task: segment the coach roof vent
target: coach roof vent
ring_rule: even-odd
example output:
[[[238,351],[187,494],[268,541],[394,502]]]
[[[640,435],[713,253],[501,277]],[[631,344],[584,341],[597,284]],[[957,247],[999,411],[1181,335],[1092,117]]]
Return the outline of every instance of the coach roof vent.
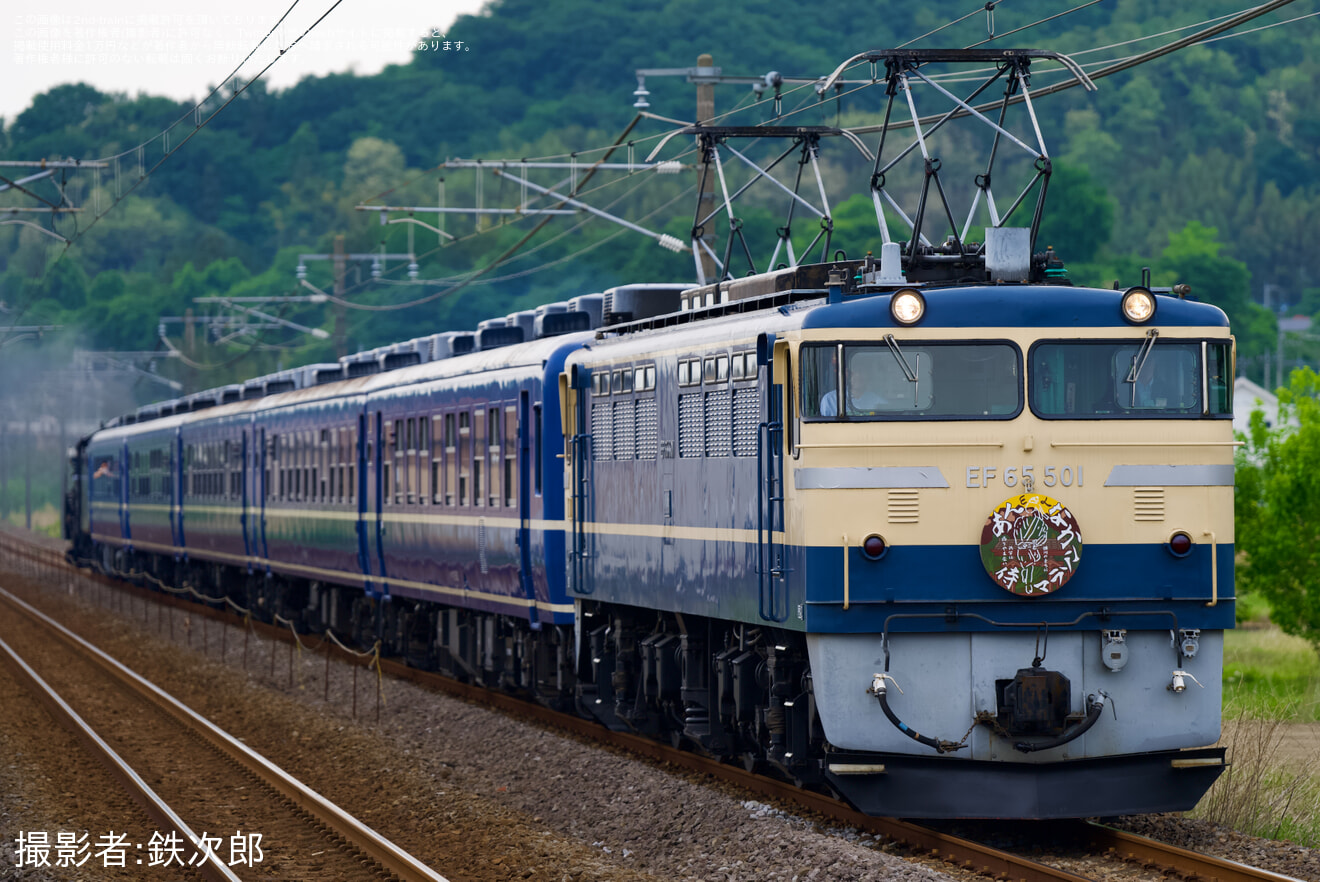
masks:
[[[605,295],[600,293],[581,295],[571,298],[567,304],[569,311],[585,312],[590,318],[589,330],[600,327],[603,317],[603,308]]]
[[[469,332],[463,332],[457,334],[450,339],[450,349],[452,355],[461,355],[470,353],[476,351],[476,337],[475,333]]]
[[[218,404],[228,404],[237,402],[242,400],[244,388],[241,384],[234,384],[221,387],[214,391],[218,392]]]
[[[318,363],[296,367],[276,374],[275,378],[292,378],[297,389],[309,388],[319,384],[318,375],[324,370],[343,370],[337,362]]]
[[[129,413],[121,416],[120,419],[122,425],[132,425],[139,421],[138,420],[136,413]]]
[[[607,290],[604,294],[602,326],[610,326],[680,311],[682,291],[691,286],[680,284],[635,284],[615,287]]]
[[[329,383],[338,381],[344,378],[344,373],[343,366],[339,364],[328,365],[319,365],[314,372],[313,381],[313,385],[322,385]]]
[[[511,327],[520,327],[523,331],[523,340],[529,340],[534,338],[534,323],[536,316],[535,310],[528,309],[511,313],[505,317],[507,325]]]
[[[206,391],[197,393],[187,399],[187,410],[192,411],[197,411],[215,406],[219,397],[215,390],[208,390]]]
[[[243,383],[243,400],[252,400],[262,397],[265,393],[265,378],[256,378]]]
[[[290,377],[278,377],[267,380],[265,387],[266,394],[270,395],[284,392],[293,391],[297,388],[295,381]]]
[[[421,354],[414,349],[387,352],[382,357],[381,361],[383,370],[388,371],[419,364],[423,361]]]
[[[479,328],[476,335],[476,346],[481,351],[485,351],[524,342],[523,328],[515,326],[511,327],[506,325],[502,327],[496,326]]]
[[[341,358],[340,362],[344,367],[346,377],[350,379],[379,373],[381,369],[379,354],[371,352],[363,352]]]
[[[158,405],[153,404],[141,407],[136,412],[138,422],[145,422],[157,418],[160,412]]]
[[[536,320],[536,338],[552,337],[575,332],[591,330],[594,326],[588,313],[579,311],[567,311],[538,316]]]

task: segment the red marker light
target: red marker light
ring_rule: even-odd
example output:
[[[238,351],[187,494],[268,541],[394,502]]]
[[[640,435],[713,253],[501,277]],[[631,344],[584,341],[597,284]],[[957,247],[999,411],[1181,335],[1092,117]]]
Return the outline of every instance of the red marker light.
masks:
[[[883,538],[876,534],[872,534],[863,541],[862,548],[865,555],[872,559],[878,559],[887,551],[887,546]]]
[[[1168,543],[1170,551],[1175,555],[1180,557],[1189,554],[1193,544],[1191,537],[1187,533],[1179,532],[1171,536]]]

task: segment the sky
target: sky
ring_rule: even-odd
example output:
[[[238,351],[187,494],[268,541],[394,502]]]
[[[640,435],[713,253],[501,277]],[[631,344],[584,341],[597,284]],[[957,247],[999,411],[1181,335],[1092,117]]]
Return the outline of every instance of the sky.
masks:
[[[89,0],[65,0],[55,5],[8,4],[11,10],[1,13],[0,78],[0,116],[9,124],[37,95],[62,83],[85,82],[105,92],[147,93],[181,99],[199,99],[231,72],[264,37],[293,0],[231,0],[210,4],[181,3],[177,0],[123,0],[114,4]],[[288,87],[307,75],[352,70],[364,75],[379,72],[386,64],[406,62],[422,37],[439,42],[458,14],[477,12],[481,0],[345,0],[292,49],[288,49],[336,0],[298,0],[282,26],[243,67],[239,75],[249,79],[274,58],[280,58],[264,77],[273,88]]]

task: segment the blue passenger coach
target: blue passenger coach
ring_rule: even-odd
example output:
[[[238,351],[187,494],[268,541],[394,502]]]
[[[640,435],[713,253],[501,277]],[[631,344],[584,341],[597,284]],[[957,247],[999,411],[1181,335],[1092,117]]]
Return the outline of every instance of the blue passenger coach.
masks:
[[[520,621],[530,631],[573,624],[573,605],[566,592],[563,559],[563,466],[557,380],[565,357],[590,335],[575,331],[381,372],[287,389],[275,380],[247,400],[191,406],[106,428],[84,442],[87,530],[78,552],[110,571],[182,580],[211,595],[226,593],[264,613],[293,617],[301,626],[335,628],[369,643],[376,638],[420,665],[456,664],[495,653],[501,627]],[[560,323],[561,327],[586,328],[585,320]]]

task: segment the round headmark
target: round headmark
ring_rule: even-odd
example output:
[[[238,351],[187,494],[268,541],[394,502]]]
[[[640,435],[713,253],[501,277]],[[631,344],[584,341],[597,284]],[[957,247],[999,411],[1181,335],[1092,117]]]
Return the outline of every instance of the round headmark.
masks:
[[[980,553],[983,565],[993,581],[1004,589],[1021,596],[1039,596],[1057,591],[1073,576],[1080,562],[1083,545],[1079,526],[1074,516],[1062,503],[1043,494],[1028,493],[1008,498],[992,511],[983,528]]]

